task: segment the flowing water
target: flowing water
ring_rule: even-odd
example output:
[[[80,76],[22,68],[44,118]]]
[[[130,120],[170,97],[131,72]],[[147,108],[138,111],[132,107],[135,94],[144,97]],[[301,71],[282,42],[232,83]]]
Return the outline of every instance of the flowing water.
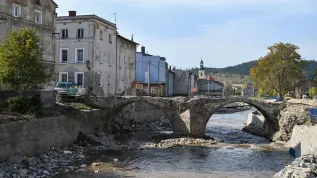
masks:
[[[182,177],[186,178],[189,177],[197,178],[208,177],[258,177],[260,178],[271,177],[288,163],[295,159],[289,156],[287,149],[270,149],[269,143],[266,139],[254,136],[250,134],[242,132],[243,122],[246,122],[249,111],[232,114],[217,114],[213,115],[207,125],[206,135],[207,134],[215,138],[222,143],[214,147],[178,147],[166,149],[152,149],[109,152],[91,156],[89,164],[96,161],[102,162],[103,166],[97,171],[93,172],[70,173],[59,177],[72,178],[77,177],[81,178],[88,177],[141,177],[152,178],[171,177],[175,178]],[[242,141],[250,143],[248,144],[238,144]],[[114,162],[114,159],[118,159],[118,162]]]

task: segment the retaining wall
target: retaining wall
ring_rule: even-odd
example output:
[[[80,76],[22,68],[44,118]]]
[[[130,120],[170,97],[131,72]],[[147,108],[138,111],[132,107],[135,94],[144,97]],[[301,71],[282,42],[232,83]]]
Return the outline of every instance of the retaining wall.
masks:
[[[310,126],[300,125],[302,126],[296,125],[293,129],[292,135],[291,138],[286,144],[287,147],[291,147],[295,148],[296,152],[296,156],[300,156],[311,153],[312,151],[317,150],[317,126]]]
[[[43,118],[16,122],[12,122],[0,125],[0,162],[4,162],[7,158],[15,156],[32,156],[40,154],[49,151],[52,147],[56,148],[69,145],[76,141],[79,131],[81,131],[87,134],[92,134],[95,132],[95,128],[102,126],[102,119],[101,121],[102,112],[99,110],[92,111],[77,111],[69,116],[61,115],[63,116],[49,117]]]

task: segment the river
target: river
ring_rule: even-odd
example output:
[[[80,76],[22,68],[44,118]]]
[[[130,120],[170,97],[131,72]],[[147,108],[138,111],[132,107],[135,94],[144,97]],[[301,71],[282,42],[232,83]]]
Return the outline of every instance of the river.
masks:
[[[166,149],[150,149],[140,150],[118,151],[107,152],[96,155],[90,155],[89,162],[86,163],[90,165],[93,162],[102,162],[102,167],[98,171],[88,166],[89,172],[69,173],[58,176],[64,178],[73,178],[77,177],[81,178],[88,177],[96,178],[107,177],[130,177],[159,178],[164,177],[168,178],[189,177],[197,178],[212,177],[218,178],[223,177],[239,177],[248,178],[257,177],[262,178],[271,177],[277,172],[283,168],[285,164],[290,163],[294,158],[289,155],[287,149],[272,149],[271,145],[267,140],[241,131],[244,126],[243,123],[246,122],[249,111],[230,114],[217,114],[213,115],[207,125],[206,135],[207,134],[222,143],[212,147],[178,147]],[[241,141],[249,143],[247,144],[240,144]],[[119,159],[115,163],[114,159]]]

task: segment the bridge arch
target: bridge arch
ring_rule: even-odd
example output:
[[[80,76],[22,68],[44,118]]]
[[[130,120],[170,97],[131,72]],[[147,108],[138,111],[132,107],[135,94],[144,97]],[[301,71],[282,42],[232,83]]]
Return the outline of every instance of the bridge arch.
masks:
[[[177,135],[188,135],[189,132],[186,126],[182,121],[178,115],[177,108],[178,104],[175,101],[166,99],[149,97],[132,97],[128,98],[118,98],[117,101],[112,104],[111,108],[106,111],[105,119],[106,117],[105,123],[106,129],[109,133],[112,130],[111,125],[114,121],[117,115],[127,106],[134,103],[141,102],[150,104],[156,107],[162,111],[166,116],[168,120],[169,120],[173,130],[173,133]]]
[[[283,104],[273,103],[268,103],[264,101],[255,100],[246,98],[240,98],[237,97],[233,98],[208,99],[203,98],[193,101],[190,110],[192,110],[191,115],[191,126],[190,130],[192,135],[196,137],[200,137],[205,136],[206,126],[212,115],[216,113],[219,109],[229,104],[239,102],[248,104],[252,106],[262,113],[266,120],[267,126],[265,133],[265,137],[269,138],[276,132],[279,130],[278,117],[280,111],[284,106]]]

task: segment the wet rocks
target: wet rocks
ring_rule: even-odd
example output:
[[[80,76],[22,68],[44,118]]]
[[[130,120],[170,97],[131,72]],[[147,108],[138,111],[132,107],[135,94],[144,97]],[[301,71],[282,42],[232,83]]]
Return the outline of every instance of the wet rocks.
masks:
[[[317,151],[314,152],[295,159],[292,163],[288,165],[282,170],[273,176],[273,178],[313,178],[317,177],[317,163],[316,165],[317,159]]]
[[[208,139],[210,140],[205,139],[201,139],[187,138],[177,138],[175,139],[170,139],[164,140],[159,143],[153,145],[154,147],[159,148],[168,148],[178,146],[200,145],[198,144],[202,145],[215,144],[218,143],[213,139]]]

